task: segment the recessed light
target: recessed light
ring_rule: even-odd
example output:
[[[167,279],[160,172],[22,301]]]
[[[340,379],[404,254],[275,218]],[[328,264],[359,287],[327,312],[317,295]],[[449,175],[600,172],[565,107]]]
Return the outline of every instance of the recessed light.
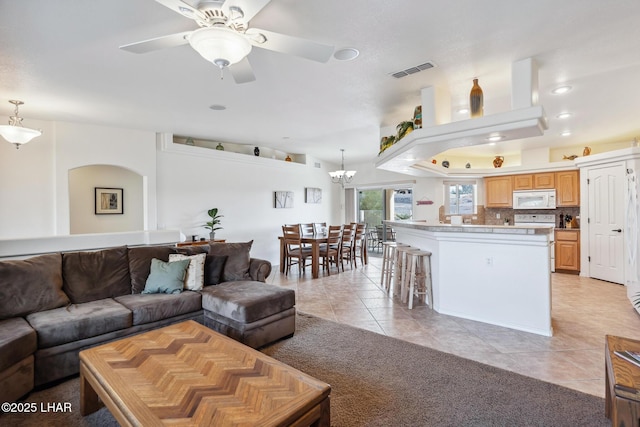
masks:
[[[469,108],[467,107],[461,107],[457,109],[456,108],[456,112],[460,114],[465,114],[469,112]]]
[[[568,92],[572,89],[572,87],[567,85],[563,85],[565,86],[560,86],[552,90],[552,93],[555,94],[559,95],[560,94],[564,94]]]
[[[338,60],[345,61],[353,60],[354,59],[358,57],[360,53],[358,49],[352,48],[344,48],[337,50],[334,54],[334,58]]]
[[[223,105],[215,104],[213,106],[212,104],[209,108],[213,110],[218,111],[226,110],[227,107]]]
[[[491,146],[495,146],[496,144],[496,142],[491,142],[487,145]]]
[[[566,119],[572,116],[572,114],[568,112],[564,112],[559,114],[556,116],[558,119]]]
[[[505,138],[504,136],[500,135],[494,135],[487,138],[486,139],[487,141],[494,142],[494,143],[501,140]]]
[[[561,136],[566,137],[566,136],[570,136],[571,135],[571,131],[570,131],[566,130],[568,131],[563,131],[561,134]]]

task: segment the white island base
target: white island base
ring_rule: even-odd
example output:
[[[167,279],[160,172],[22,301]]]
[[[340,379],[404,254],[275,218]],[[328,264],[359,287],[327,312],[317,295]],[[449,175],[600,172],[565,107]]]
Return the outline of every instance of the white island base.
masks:
[[[384,221],[395,229],[397,242],[411,245],[431,252],[433,295],[433,308],[440,313],[547,336],[552,336],[551,309],[551,268],[550,251],[553,229],[549,227],[453,225],[427,225],[423,222],[403,221]]]

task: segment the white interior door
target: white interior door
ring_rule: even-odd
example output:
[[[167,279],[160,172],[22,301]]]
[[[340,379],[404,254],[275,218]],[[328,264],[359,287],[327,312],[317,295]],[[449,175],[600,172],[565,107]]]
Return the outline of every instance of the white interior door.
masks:
[[[588,220],[589,237],[590,276],[598,279],[624,284],[624,221],[625,201],[624,197],[625,171],[622,165],[601,168],[589,170],[588,175],[589,221]]]

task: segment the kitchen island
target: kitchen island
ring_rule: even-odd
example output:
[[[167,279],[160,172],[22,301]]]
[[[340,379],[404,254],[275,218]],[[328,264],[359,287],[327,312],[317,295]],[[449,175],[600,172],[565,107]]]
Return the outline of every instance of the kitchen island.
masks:
[[[547,336],[552,336],[551,311],[551,246],[553,238],[553,228],[542,226],[511,226],[428,224],[419,221],[384,221],[395,230],[397,242],[411,245],[431,252],[433,295],[433,308],[440,313]]]

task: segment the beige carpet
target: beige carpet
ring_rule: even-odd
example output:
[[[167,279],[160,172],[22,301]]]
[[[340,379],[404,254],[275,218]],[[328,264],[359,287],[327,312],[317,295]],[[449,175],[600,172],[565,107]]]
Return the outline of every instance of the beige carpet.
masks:
[[[299,314],[295,337],[265,348],[263,352],[332,385],[331,412],[333,426],[607,426],[611,423],[604,416],[604,403],[603,399],[399,340],[306,315]],[[73,413],[42,413],[26,415],[4,414],[0,416],[0,426],[117,426],[116,422],[105,408],[83,419],[79,413],[78,379],[74,378],[51,388],[33,393],[27,397],[26,402],[71,402]]]

